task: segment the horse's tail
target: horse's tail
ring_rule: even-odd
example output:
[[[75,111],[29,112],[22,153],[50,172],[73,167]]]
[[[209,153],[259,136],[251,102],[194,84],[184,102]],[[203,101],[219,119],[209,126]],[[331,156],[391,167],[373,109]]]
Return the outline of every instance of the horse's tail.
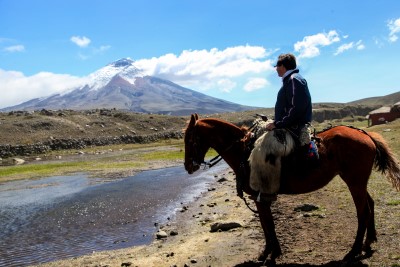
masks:
[[[397,191],[400,191],[400,167],[395,156],[391,151],[389,147],[381,135],[376,133],[370,132],[367,134],[370,136],[376,147],[376,154],[374,162],[376,169],[387,176],[387,177]]]

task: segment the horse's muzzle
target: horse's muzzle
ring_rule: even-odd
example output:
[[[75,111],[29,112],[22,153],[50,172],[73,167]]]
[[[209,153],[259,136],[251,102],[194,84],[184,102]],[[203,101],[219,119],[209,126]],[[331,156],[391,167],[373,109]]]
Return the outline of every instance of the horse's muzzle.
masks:
[[[190,174],[191,174],[198,170],[200,168],[200,164],[198,164],[198,163],[194,161],[188,164],[186,163],[184,164],[185,166],[185,168],[189,175]]]

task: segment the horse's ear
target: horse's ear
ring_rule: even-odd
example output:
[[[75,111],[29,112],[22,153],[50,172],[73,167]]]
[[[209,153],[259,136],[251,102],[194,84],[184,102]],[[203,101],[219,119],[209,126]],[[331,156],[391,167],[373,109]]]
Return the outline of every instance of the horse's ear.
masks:
[[[198,120],[198,114],[196,112],[194,115],[196,120]]]
[[[192,114],[191,117],[189,124],[189,127],[193,127],[195,125],[196,121],[198,118],[197,114]]]

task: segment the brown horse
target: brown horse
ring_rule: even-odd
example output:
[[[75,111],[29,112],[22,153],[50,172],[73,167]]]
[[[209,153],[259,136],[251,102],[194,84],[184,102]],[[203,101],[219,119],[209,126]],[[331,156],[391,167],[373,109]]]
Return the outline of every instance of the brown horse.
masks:
[[[379,134],[360,130],[345,126],[338,126],[322,132],[317,135],[320,139],[319,150],[319,160],[318,165],[311,168],[301,168],[300,172],[293,168],[286,168],[282,164],[282,176],[279,194],[301,194],[317,190],[328,184],[336,175],[340,176],[349,188],[356,207],[358,222],[358,227],[356,237],[353,246],[344,258],[344,261],[354,261],[364,251],[370,256],[372,252],[371,243],[377,241],[374,218],[374,202],[367,190],[368,179],[374,167],[386,175],[396,189],[400,191],[400,169],[395,158],[382,138]],[[251,152],[244,144],[243,139],[248,131],[245,127],[240,128],[228,122],[217,119],[198,119],[197,114],[192,114],[190,121],[185,131],[185,168],[190,175],[199,168],[200,164],[204,163],[204,158],[210,147],[216,150],[236,174],[238,194],[241,198],[244,192],[255,198],[259,194],[251,189],[249,183],[249,165],[247,160]],[[255,201],[266,242],[265,248],[259,259],[263,261],[270,255],[272,263],[281,255],[281,249],[276,235],[270,201]],[[365,242],[363,247],[363,239],[366,234]]]

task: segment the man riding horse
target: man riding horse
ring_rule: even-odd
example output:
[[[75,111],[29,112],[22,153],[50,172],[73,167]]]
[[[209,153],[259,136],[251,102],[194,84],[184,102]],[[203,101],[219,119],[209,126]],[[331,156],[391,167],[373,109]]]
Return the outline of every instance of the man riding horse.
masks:
[[[287,53],[289,54],[281,54],[278,58],[277,64],[275,66],[277,72],[279,77],[282,77],[282,86],[278,92],[277,99],[275,106],[275,118],[274,122],[270,123],[266,126],[267,130],[280,129],[288,129],[295,137],[299,137],[302,129],[307,125],[311,123],[312,117],[312,104],[311,97],[306,80],[299,74],[299,70],[297,68],[296,59],[293,54]],[[300,145],[308,145],[308,143],[304,144],[300,142]]]
[[[268,131],[273,131],[260,137],[255,144],[255,148],[250,158],[250,163],[253,167],[250,181],[253,189],[260,192],[260,196],[264,200],[275,200],[278,191],[281,171],[281,158],[288,155],[295,149],[301,157],[306,157],[310,148],[310,133],[309,128],[312,118],[312,103],[310,94],[306,80],[300,75],[297,68],[296,59],[293,54],[280,54],[275,67],[279,77],[282,77],[282,86],[278,93],[275,108],[275,117],[273,122],[268,123],[265,127]],[[293,139],[295,145],[289,145]]]

